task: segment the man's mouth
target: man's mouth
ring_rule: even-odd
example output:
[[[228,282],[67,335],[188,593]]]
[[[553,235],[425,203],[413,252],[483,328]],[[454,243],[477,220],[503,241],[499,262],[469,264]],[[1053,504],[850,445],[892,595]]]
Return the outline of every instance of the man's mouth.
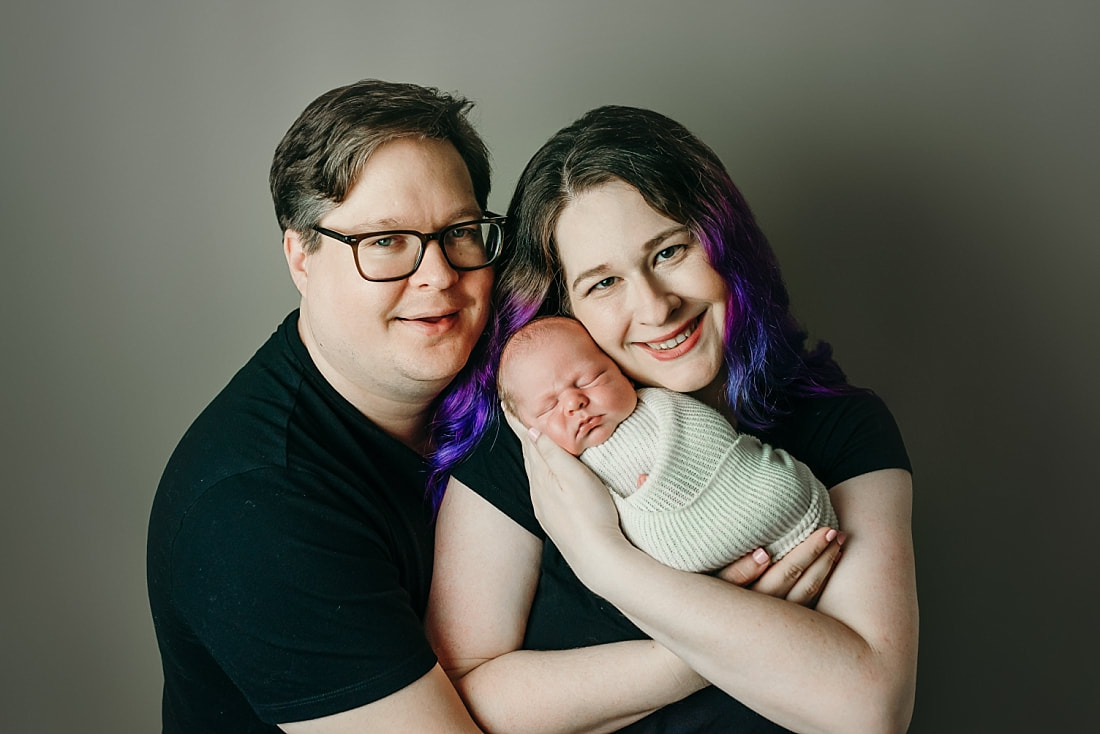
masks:
[[[421,322],[434,324],[457,316],[458,312],[453,312],[445,313],[434,315],[422,315],[403,317],[398,317],[398,320],[413,322]]]
[[[405,325],[416,333],[430,337],[441,337],[452,332],[460,323],[460,311],[454,311],[445,313],[426,313],[397,318],[396,321]]]

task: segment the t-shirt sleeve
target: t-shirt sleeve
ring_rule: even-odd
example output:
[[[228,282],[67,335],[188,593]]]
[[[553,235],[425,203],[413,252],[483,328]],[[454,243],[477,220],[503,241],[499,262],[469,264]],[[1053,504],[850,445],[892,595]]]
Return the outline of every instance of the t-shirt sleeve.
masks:
[[[826,487],[832,487],[850,478],[881,469],[898,468],[912,472],[912,467],[897,423],[883,400],[871,391],[856,394],[819,398],[808,398],[796,402],[791,414],[783,419],[776,429],[755,434],[763,441],[786,450],[797,459],[806,463]]]
[[[387,543],[384,522],[368,513],[333,512],[308,494],[320,477],[288,477],[286,471],[264,469],[225,479],[206,491],[185,515],[172,548],[172,587],[176,605],[197,637],[266,723],[314,719],[358,707],[396,692],[426,674],[436,661]]]
[[[452,470],[452,476],[470,488],[538,538],[545,539],[545,534],[535,516],[530,497],[530,487],[523,463],[521,445],[498,411],[495,421],[470,456]]]

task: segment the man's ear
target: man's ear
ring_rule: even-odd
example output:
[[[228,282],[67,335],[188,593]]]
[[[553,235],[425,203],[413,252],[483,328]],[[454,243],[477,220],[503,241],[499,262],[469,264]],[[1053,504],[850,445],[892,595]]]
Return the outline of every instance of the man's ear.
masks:
[[[294,230],[288,229],[284,231],[283,247],[291,277],[300,294],[305,295],[308,276],[308,254],[305,249],[302,235]]]

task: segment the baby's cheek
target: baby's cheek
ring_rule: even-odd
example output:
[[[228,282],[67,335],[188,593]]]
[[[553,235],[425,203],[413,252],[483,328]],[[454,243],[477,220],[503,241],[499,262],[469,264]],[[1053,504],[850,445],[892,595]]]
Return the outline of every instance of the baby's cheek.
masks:
[[[557,422],[543,420],[545,421],[540,421],[541,425],[535,426],[545,435],[546,435],[558,445],[568,451],[572,451],[571,439]]]

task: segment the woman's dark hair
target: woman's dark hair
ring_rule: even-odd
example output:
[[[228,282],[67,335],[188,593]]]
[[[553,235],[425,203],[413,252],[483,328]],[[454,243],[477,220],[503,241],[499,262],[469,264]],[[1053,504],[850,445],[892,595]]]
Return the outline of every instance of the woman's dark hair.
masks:
[[[533,317],[570,311],[554,236],[557,220],[567,205],[583,192],[617,180],[636,188],[650,207],[667,218],[687,226],[700,241],[711,264],[728,288],[725,358],[728,400],[740,424],[757,428],[768,427],[785,412],[789,397],[841,393],[852,390],[824,342],[810,352],[805,351],[806,333],[789,312],[789,297],[775,257],[747,204],[715,153],[680,124],[654,111],[620,106],[596,108],[553,136],[530,160],[516,187],[509,209],[505,253],[497,269],[494,312],[488,331],[487,349],[472,356],[467,382],[455,383],[436,418],[437,447],[429,489],[436,503],[441,499],[448,471],[474,448],[494,419],[496,395],[494,380],[499,351],[508,336]]]

